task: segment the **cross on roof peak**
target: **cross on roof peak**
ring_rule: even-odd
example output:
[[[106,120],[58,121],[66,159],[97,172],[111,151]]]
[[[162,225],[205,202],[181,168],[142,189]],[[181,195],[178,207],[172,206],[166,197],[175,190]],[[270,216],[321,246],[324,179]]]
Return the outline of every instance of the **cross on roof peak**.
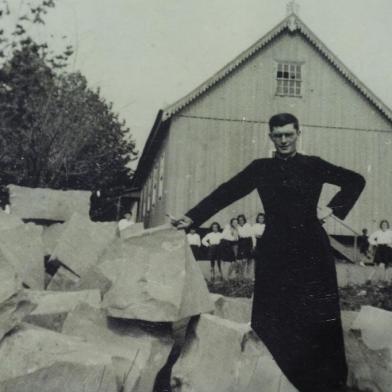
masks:
[[[291,0],[287,5],[286,7],[287,15],[296,14],[298,15],[300,10],[300,5],[295,1],[297,0]]]

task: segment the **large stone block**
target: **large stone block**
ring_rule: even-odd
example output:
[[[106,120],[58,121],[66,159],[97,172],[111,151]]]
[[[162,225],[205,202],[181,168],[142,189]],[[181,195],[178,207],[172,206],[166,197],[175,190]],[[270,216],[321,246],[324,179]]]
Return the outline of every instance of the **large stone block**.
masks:
[[[289,382],[275,362],[268,350],[252,331],[248,325],[238,323],[211,315],[203,314],[195,325],[193,332],[189,336],[180,358],[173,368],[173,383],[176,387],[175,392],[258,392],[293,392],[297,391]]]
[[[119,390],[113,370],[105,365],[89,365],[77,364],[66,362],[59,362],[50,366],[0,383],[0,390],[3,392],[118,392]]]
[[[143,320],[157,322],[172,322],[213,310],[213,305],[203,276],[193,257],[183,232],[165,228],[158,230],[146,231],[143,235],[125,240],[118,239],[104,252],[101,258],[101,263],[110,263],[110,271],[107,277],[112,282],[112,286],[105,295],[103,301],[103,307],[107,309],[109,315],[114,317]],[[105,271],[109,270],[106,266]]]
[[[42,240],[44,245],[45,255],[46,255],[50,256],[53,252],[56,247],[61,236],[66,226],[65,224],[58,223],[47,226],[43,228],[42,236]]]
[[[79,290],[80,286],[80,277],[65,268],[60,266],[55,274],[51,279],[47,287],[47,290],[54,291],[75,291]]]
[[[252,305],[252,300],[248,298],[242,297],[228,297],[218,294],[210,294],[215,306],[214,315],[226,319],[240,323],[248,323],[251,321]]]
[[[53,386],[56,380],[49,374],[52,367],[62,363],[67,363],[71,365],[65,372],[68,378],[63,380],[64,391],[67,384],[72,384],[72,378],[80,379],[80,373],[86,372],[86,367],[95,367],[100,370],[97,379],[104,378],[106,372],[114,372],[113,368],[112,357],[80,339],[26,324],[25,323],[3,340],[0,345],[0,384],[6,385],[10,388],[20,384],[22,379],[26,385],[35,385],[39,387],[30,389],[30,391],[43,391],[45,386],[40,387],[36,384],[46,372]]]
[[[7,261],[0,251],[0,342],[5,335],[19,324],[25,315],[33,310],[34,306],[24,299],[22,293],[22,282],[19,280],[14,268]]]
[[[3,230],[7,230],[24,224],[24,222],[18,217],[14,215],[8,214],[4,212],[0,208],[0,231]]]
[[[1,231],[0,240],[0,250],[6,259],[14,268],[21,280],[30,288],[39,290],[44,288],[44,249],[41,236],[42,232],[42,228],[31,223],[23,225],[17,226],[10,229]]]
[[[10,196],[11,212],[12,214],[24,219],[37,219],[57,221],[66,221],[70,219],[73,213],[77,213],[87,218],[89,217],[91,191],[74,191],[70,190],[66,191],[41,188],[30,188],[13,185],[8,186]]]
[[[76,308],[80,304],[85,303],[95,308],[100,308],[101,302],[100,292],[97,290],[85,290],[83,291],[67,292],[45,291],[27,291],[26,295],[29,300],[38,306],[29,315],[25,317],[25,321],[29,323],[60,332],[62,329],[63,323],[68,314]]]
[[[78,275],[82,276],[88,268],[97,263],[99,256],[102,252],[116,237],[117,224],[114,222],[92,222],[87,218],[78,214],[73,214],[70,220],[67,222],[62,234],[58,240],[57,245],[51,255],[50,261],[56,260],[62,263]]]
[[[132,225],[120,231],[119,230],[119,234],[120,238],[125,239],[127,239],[142,234],[144,230],[144,224],[142,223],[136,223]]]
[[[349,375],[348,382],[349,386],[356,388],[361,391],[378,392],[390,392],[392,383],[392,313],[384,310],[375,308],[368,306],[364,306],[354,319],[349,328],[346,328],[345,337],[346,354],[349,370]]]
[[[160,333],[153,335],[144,331],[135,324],[127,320],[108,319],[104,312],[83,303],[69,314],[65,321],[63,328],[63,333],[80,337],[106,353],[117,359],[115,363],[117,378],[123,380],[123,392],[141,392],[152,391],[156,375],[165,363],[171,349],[173,342],[167,333]]]

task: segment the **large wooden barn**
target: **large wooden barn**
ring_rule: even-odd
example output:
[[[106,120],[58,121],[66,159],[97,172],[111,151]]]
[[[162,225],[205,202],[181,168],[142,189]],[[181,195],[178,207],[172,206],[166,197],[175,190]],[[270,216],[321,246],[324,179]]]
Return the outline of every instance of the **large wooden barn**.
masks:
[[[331,162],[354,170],[364,175],[367,180],[367,186],[357,205],[344,222],[357,232],[364,227],[373,230],[381,218],[392,219],[392,111],[345,66],[302,21],[295,12],[290,15],[258,41],[197,88],[181,99],[159,112],[142,154],[133,182],[134,187],[140,190],[137,219],[149,227],[167,222],[166,212],[179,217],[220,184],[238,172],[255,158],[272,156],[273,148],[268,136],[268,121],[271,115],[281,112],[291,112],[299,118],[302,130],[300,151],[306,154],[319,156]],[[224,224],[237,214],[244,213],[253,221],[257,213],[263,209],[255,191],[245,198],[233,204],[213,217],[206,225],[214,219]],[[326,228],[332,235],[350,235],[352,231],[335,220],[330,220]],[[321,205],[338,189],[328,185],[324,188]]]

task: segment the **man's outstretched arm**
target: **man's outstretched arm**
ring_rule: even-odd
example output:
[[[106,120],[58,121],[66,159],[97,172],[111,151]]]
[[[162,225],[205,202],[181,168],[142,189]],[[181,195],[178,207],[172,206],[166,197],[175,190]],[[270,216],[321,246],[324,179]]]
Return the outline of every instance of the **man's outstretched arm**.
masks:
[[[255,189],[256,185],[257,169],[257,161],[254,161],[246,167],[246,168],[226,182],[221,185],[185,214],[184,221],[188,218],[197,226],[201,224],[218,212],[235,201],[245,196]]]

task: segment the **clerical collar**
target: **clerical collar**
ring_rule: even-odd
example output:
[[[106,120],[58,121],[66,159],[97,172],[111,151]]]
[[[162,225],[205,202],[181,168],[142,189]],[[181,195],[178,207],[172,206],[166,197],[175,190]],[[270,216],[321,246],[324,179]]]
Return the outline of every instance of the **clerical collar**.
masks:
[[[296,150],[294,153],[286,157],[281,156],[277,153],[275,154],[275,158],[279,159],[280,160],[287,161],[293,158],[297,155],[297,154]]]

